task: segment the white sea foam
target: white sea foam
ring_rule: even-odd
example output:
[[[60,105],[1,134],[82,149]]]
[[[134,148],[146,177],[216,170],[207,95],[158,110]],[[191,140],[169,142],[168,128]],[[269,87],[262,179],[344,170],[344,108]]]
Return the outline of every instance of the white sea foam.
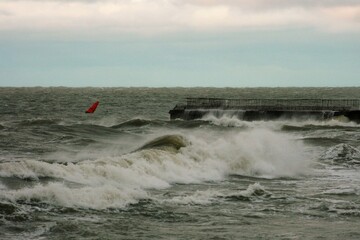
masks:
[[[20,200],[30,201],[33,200],[38,200],[49,204],[67,207],[75,207],[99,209],[110,208],[121,208],[131,203],[136,203],[137,199],[146,198],[148,193],[140,189],[135,189],[116,187],[109,184],[98,186],[89,186],[81,188],[70,188],[61,183],[57,183],[51,183],[44,185],[40,184],[32,188],[25,188],[18,190],[3,193],[8,199],[13,201]]]
[[[240,119],[236,116],[226,115],[227,114],[220,116],[222,117],[217,117],[211,114],[207,114],[202,120],[208,121],[215,125],[220,126],[229,127],[250,128],[259,128],[257,127],[276,130],[280,130],[282,126],[287,122],[285,121],[255,121],[249,122],[251,121],[245,121]]]
[[[255,184],[250,184],[246,190],[237,191],[230,194],[215,189],[199,190],[189,193],[184,193],[180,195],[164,199],[154,199],[160,203],[165,203],[185,205],[206,205],[211,204],[224,198],[241,196],[247,198],[259,196],[268,196],[272,194],[264,189],[262,185],[258,183],[253,183]]]
[[[248,197],[254,196],[269,195],[270,193],[266,191],[264,187],[261,184],[257,183],[253,183],[255,184],[250,184],[247,189],[239,192],[240,195]]]
[[[342,143],[331,147],[324,152],[320,157],[322,159],[326,161],[330,161],[333,164],[338,164],[347,166],[358,165],[360,164],[360,150],[352,146],[347,144]]]
[[[193,159],[199,158],[206,162],[206,168],[216,170],[222,174],[236,174],[274,177],[283,176],[292,176],[307,172],[309,163],[307,154],[304,152],[305,148],[301,142],[296,140],[292,136],[266,129],[252,129],[245,131],[233,131],[225,133],[221,136],[212,136],[208,134],[200,138],[192,136],[190,140],[196,147],[183,149],[183,153]]]
[[[269,128],[275,130],[279,130],[285,125],[287,125],[299,127],[311,125],[316,126],[330,126],[353,127],[359,127],[359,124],[349,121],[344,117],[338,117],[330,119],[324,120],[302,119],[281,119],[274,121],[263,121],[265,120],[257,121],[245,121],[238,118],[238,116],[225,114],[220,117],[215,116],[215,115],[210,113],[204,116],[202,120],[208,121],[215,125],[229,127],[234,127],[253,128],[264,127]]]
[[[336,145],[327,149],[323,156],[325,158],[331,158],[331,159],[339,157],[339,156],[343,158],[360,158],[360,150],[348,144],[342,143],[337,145]]]
[[[177,151],[169,151],[157,148],[149,148],[123,155],[115,156],[109,151],[107,155],[95,155],[97,160],[89,161],[83,161],[76,164],[68,163],[68,165],[31,160],[16,162],[9,162],[0,164],[0,177],[14,177],[38,180],[42,177],[54,178],[56,182],[46,183],[39,182],[36,186],[23,188],[16,190],[0,189],[0,197],[15,201],[21,199],[26,201],[39,200],[46,203],[69,207],[78,207],[99,209],[110,208],[120,208],[137,201],[149,197],[148,189],[161,189],[170,187],[174,183],[200,183],[204,181],[216,181],[224,179],[228,174],[237,174],[267,177],[292,176],[307,173],[308,169],[309,159],[304,152],[304,147],[300,141],[296,141],[292,136],[267,129],[250,129],[243,131],[237,130],[223,133],[199,130],[184,131],[183,136],[191,143]],[[174,198],[173,201],[192,203],[211,201],[211,194],[199,192],[198,195]],[[249,193],[259,186],[255,185],[248,190]]]

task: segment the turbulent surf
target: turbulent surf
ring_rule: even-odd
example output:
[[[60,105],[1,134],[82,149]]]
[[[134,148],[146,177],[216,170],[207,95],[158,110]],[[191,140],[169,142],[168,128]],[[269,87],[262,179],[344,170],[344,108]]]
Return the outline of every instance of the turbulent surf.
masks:
[[[32,88],[0,88],[0,104],[5,107],[0,119],[0,239],[122,239],[140,239],[144,238],[165,239],[260,239],[264,238],[279,239],[359,239],[358,221],[360,216],[360,145],[359,141],[360,125],[341,118],[320,121],[301,119],[245,122],[234,116],[210,114],[196,121],[169,120],[167,112],[177,103],[189,96],[235,97],[244,96],[268,97],[269,91],[275,96],[292,96],[300,93],[310,98],[321,93],[330,97],[358,97],[360,88],[310,89],[135,89],[118,88],[98,89]],[[88,106],[89,99],[79,100],[78,96],[97,96],[102,103],[96,114],[90,115],[83,112]],[[66,102],[57,109],[52,108],[59,99]]]

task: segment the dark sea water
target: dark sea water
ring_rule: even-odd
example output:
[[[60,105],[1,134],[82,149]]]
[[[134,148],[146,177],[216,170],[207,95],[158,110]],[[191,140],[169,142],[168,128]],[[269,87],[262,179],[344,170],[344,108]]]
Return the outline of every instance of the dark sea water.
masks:
[[[178,88],[0,88],[0,239],[360,239],[360,125],[341,118],[326,121],[304,120],[259,121],[247,122],[226,115],[219,118],[210,115],[195,121],[170,121],[168,111],[187,97],[270,98],[360,98],[360,88],[256,88],[252,89]],[[101,102],[95,114],[84,114],[85,110],[97,99]]]

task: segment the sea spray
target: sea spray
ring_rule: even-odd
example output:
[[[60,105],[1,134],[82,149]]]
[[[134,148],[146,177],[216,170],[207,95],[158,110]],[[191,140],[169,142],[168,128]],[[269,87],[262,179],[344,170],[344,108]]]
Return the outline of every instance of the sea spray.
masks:
[[[170,141],[176,140],[176,144],[185,139],[180,148],[175,151],[171,148],[163,148],[158,144],[152,148],[152,144],[145,144],[146,148],[126,154],[118,156],[102,156],[95,160],[83,161],[76,164],[70,163],[64,164],[50,163],[33,160],[14,162],[0,163],[0,177],[15,177],[25,179],[32,179],[38,182],[35,186],[27,187],[16,190],[2,190],[2,196],[11,200],[39,201],[62,206],[101,209],[115,207],[124,207],[141,199],[149,197],[147,189],[161,189],[170,187],[173,183],[201,183],[205,181],[217,181],[225,179],[228,175],[235,174],[272,178],[284,176],[297,176],[308,171],[308,163],[303,145],[289,135],[266,129],[255,129],[220,132],[205,131],[201,129],[196,131],[184,131],[182,137],[165,137],[173,135],[164,135],[161,142],[165,146],[171,145]],[[41,181],[41,177],[53,179],[50,183]],[[159,138],[155,138],[157,144]]]
[[[309,119],[281,119],[274,121],[267,121],[263,120],[255,121],[245,121],[239,118],[235,115],[224,114],[219,117],[215,116],[216,115],[210,113],[206,115],[202,118],[203,121],[207,121],[215,125],[220,126],[226,127],[249,128],[264,128],[276,130],[281,130],[284,126],[305,127],[315,126],[322,127],[359,127],[360,125],[354,122],[346,121],[342,118],[327,119],[320,121]]]
[[[225,133],[212,135],[212,133],[203,134],[201,138],[194,134],[189,138],[195,147],[189,147],[182,150],[184,154],[187,154],[190,158],[199,159],[211,164],[203,164],[206,169],[214,165],[213,161],[219,165],[215,168],[222,172],[223,175],[234,174],[269,177],[294,176],[300,174],[304,174],[308,171],[308,167],[310,163],[310,159],[305,150],[305,146],[299,141],[295,140],[293,136],[277,132],[267,129],[252,129],[244,131],[229,131]]]

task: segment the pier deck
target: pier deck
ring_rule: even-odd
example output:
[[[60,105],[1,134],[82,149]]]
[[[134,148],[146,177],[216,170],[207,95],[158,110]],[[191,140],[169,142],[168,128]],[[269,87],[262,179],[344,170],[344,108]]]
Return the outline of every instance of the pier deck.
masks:
[[[352,121],[360,122],[360,99],[274,99],[233,99],[211,98],[186,98],[186,104],[176,105],[170,112],[170,119],[177,119],[178,118],[188,120],[198,119],[210,114],[220,117],[223,115],[236,116],[244,120],[273,120],[283,118],[306,118],[327,119],[338,116],[344,116],[348,118]]]

